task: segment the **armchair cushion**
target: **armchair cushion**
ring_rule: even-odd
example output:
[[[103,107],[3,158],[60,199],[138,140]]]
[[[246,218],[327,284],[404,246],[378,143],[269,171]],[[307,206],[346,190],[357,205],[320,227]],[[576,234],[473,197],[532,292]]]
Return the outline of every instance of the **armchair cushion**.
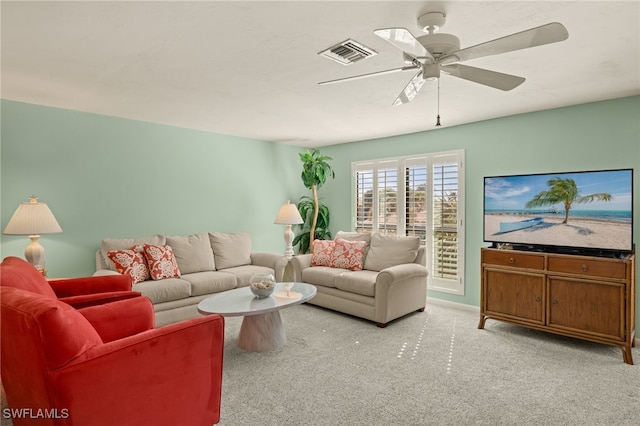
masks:
[[[20,340],[26,338],[21,335],[27,335],[32,339],[37,339],[42,347],[48,369],[52,370],[62,367],[71,360],[97,345],[102,344],[102,340],[96,331],[78,310],[56,299],[49,298],[24,290],[11,287],[1,286],[0,290],[2,309],[2,324],[10,324],[15,327],[3,327],[2,331],[3,335],[9,332],[8,341],[20,345]]]
[[[82,295],[88,295],[113,292],[128,292],[132,290],[132,282],[131,277],[123,275],[102,275],[104,276],[83,277],[59,279],[48,281],[48,283],[55,293],[58,298],[68,297]]]
[[[112,292],[64,297],[57,299],[68,304],[77,309],[109,303],[117,301],[140,297],[142,293],[135,291],[120,291],[116,292]]]
[[[148,330],[153,329],[155,325],[153,306],[149,298],[143,297],[136,297],[136,298],[118,301],[111,303],[83,308],[78,311],[86,318],[105,343],[116,340]]]
[[[17,257],[6,257],[2,263],[2,273],[1,280],[2,286],[6,286],[21,289],[45,296],[52,299],[58,299],[54,291],[45,278],[36,268],[25,260]]]

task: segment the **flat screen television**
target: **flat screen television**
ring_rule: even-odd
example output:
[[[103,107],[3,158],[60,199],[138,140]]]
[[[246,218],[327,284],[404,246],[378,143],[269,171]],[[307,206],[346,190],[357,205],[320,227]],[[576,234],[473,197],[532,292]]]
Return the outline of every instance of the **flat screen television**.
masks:
[[[484,241],[492,243],[493,247],[507,247],[517,249],[602,256],[621,257],[634,251],[633,234],[633,169],[607,170],[484,177]]]

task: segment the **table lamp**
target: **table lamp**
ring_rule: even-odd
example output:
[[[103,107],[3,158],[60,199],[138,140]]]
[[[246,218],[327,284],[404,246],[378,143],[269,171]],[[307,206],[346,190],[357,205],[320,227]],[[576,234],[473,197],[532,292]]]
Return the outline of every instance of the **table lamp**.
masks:
[[[287,225],[284,235],[284,239],[286,244],[285,253],[285,257],[287,260],[291,260],[294,253],[292,243],[294,238],[294,234],[291,228],[292,224],[302,224],[304,222],[295,204],[291,204],[288,200],[280,209],[274,221],[275,224],[282,224]]]
[[[25,202],[20,204],[9,221],[2,234],[11,235],[28,235],[31,241],[25,250],[25,259],[37,268],[45,276],[45,251],[43,246],[39,242],[40,234],[58,233],[63,231],[46,203],[38,202],[37,197],[31,196],[29,202]]]

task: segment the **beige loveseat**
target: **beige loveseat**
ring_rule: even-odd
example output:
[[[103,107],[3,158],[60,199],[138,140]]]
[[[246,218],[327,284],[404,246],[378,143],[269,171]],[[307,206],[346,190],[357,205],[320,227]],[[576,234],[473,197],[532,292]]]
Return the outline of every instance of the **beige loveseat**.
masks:
[[[107,254],[111,251],[126,250],[145,244],[171,247],[179,270],[179,277],[146,280],[133,285],[133,290],[140,292],[153,302],[157,327],[190,318],[198,317],[197,303],[213,294],[243,286],[247,286],[252,275],[259,273],[273,273],[277,281],[281,281],[287,261],[282,254],[268,253],[252,253],[252,243],[248,233],[221,233],[213,232],[181,236],[172,236],[156,235],[141,238],[105,239],[96,253],[96,275],[117,274],[116,267]]]
[[[419,237],[392,236],[362,233],[338,232],[334,240],[366,241],[362,271],[329,266],[312,266],[314,255],[308,254],[295,256],[292,260],[293,270],[295,280],[315,285],[318,293],[308,303],[320,306],[373,321],[380,327],[385,327],[388,322],[415,311],[424,311],[426,303],[427,274],[425,248],[420,246]]]

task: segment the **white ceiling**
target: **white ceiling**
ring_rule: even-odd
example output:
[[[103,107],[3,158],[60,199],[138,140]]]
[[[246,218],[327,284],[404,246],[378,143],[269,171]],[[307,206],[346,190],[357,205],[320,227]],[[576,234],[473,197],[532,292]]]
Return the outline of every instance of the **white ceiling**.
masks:
[[[318,82],[402,66],[402,53],[372,33],[375,28],[403,27],[420,36],[415,17],[432,9],[447,13],[447,24],[439,31],[458,35],[463,48],[557,20],[567,27],[570,39],[562,42],[465,62],[469,65],[526,77],[525,83],[508,93],[444,75],[440,82],[440,113],[444,127],[533,111],[640,94],[640,1],[418,1],[242,1],[42,2],[1,2],[2,35],[2,98],[31,103],[173,125],[231,135],[311,147],[433,130],[437,111],[436,82],[426,84],[412,103],[394,107],[392,103],[414,73],[397,73],[319,87]],[[379,54],[346,67],[316,54],[349,37],[375,50]]]

